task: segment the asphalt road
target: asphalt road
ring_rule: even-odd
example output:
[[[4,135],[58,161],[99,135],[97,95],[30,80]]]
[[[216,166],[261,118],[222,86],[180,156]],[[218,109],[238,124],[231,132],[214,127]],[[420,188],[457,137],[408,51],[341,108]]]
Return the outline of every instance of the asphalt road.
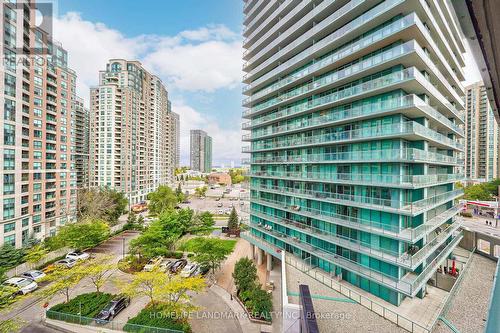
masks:
[[[26,325],[21,332],[46,332],[38,329],[42,326],[41,322],[44,313],[44,309],[42,306],[45,301],[36,292],[33,294],[28,296],[27,298],[12,305],[12,310],[5,314],[2,319],[18,318],[26,323]],[[97,253],[102,253],[115,254],[114,259],[117,262],[121,257],[123,242],[127,248],[130,240],[137,236],[138,232],[130,232],[128,231],[120,235],[111,238],[88,252]],[[95,291],[91,284],[86,281],[84,281],[75,287],[71,294],[73,298],[76,295],[86,292]],[[53,299],[49,301],[49,307],[55,304],[62,302],[65,299],[60,295],[56,295]],[[55,331],[47,328],[43,328],[48,332],[55,332]],[[122,272],[117,271],[117,275]]]

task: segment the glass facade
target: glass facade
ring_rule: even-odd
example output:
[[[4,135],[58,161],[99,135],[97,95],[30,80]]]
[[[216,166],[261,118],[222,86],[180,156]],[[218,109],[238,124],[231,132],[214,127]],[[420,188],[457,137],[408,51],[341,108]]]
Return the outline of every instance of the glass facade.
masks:
[[[373,1],[321,1],[315,5],[307,2],[287,3],[265,6],[254,0],[249,0],[244,23],[244,72],[243,129],[249,131],[242,140],[251,143],[242,150],[250,155],[250,200],[248,224],[251,230],[242,237],[270,254],[280,249],[398,306],[405,297],[424,297],[426,283],[438,267],[450,254],[461,238],[457,202],[462,192],[453,185],[464,177],[460,170],[464,119],[462,43],[444,18],[442,11],[450,9],[437,3],[399,0]]]

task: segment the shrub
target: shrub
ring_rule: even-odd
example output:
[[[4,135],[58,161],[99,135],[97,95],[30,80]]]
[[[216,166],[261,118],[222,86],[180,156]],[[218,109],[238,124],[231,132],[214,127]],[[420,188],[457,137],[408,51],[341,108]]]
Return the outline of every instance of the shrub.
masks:
[[[91,293],[81,294],[71,300],[67,303],[61,303],[51,307],[47,313],[47,317],[52,319],[63,320],[70,322],[75,322],[75,320],[79,322],[78,317],[73,317],[69,316],[65,318],[64,316],[58,316],[57,313],[68,314],[77,316],[80,312],[80,316],[89,318],[93,318],[110,302],[114,295],[106,293],[101,293],[93,292]]]
[[[188,333],[192,332],[189,323],[183,318],[177,318],[169,316],[172,311],[165,305],[157,304],[159,305],[149,305],[145,308],[135,317],[129,319],[123,329],[126,332],[143,332],[145,327],[138,327],[133,325],[140,325],[158,328],[161,328],[177,330]]]
[[[462,211],[461,216],[469,218],[472,218],[473,217],[472,214],[473,213],[467,212],[463,212]]]

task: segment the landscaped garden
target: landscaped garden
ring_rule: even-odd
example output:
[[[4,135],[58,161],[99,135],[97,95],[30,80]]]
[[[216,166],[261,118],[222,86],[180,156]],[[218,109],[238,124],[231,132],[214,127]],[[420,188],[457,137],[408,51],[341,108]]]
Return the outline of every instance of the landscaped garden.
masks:
[[[272,298],[271,294],[267,293],[258,282],[257,269],[253,261],[247,258],[243,258],[235,263],[233,275],[235,285],[237,289],[237,296],[244,305],[252,318],[270,322],[272,319],[271,315],[272,307]]]

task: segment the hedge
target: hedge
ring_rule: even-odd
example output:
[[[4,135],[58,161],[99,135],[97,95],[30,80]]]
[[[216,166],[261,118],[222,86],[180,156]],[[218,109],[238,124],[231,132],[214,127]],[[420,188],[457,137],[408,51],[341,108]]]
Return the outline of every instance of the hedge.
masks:
[[[140,332],[145,328],[137,327],[133,325],[139,325],[151,327],[169,329],[181,331],[187,333],[191,333],[192,331],[190,325],[187,321],[177,320],[168,316],[170,312],[165,306],[160,305],[152,306],[154,305],[149,305],[142,310],[137,316],[132,318],[128,320],[126,325],[122,328],[126,332]]]
[[[106,293],[101,293],[93,292],[79,295],[71,300],[67,303],[61,303],[54,306],[49,309],[50,311],[75,315],[79,314],[83,317],[93,318],[113,299],[114,295]],[[51,317],[51,313],[48,311],[48,317]],[[58,319],[57,317],[52,319]]]

